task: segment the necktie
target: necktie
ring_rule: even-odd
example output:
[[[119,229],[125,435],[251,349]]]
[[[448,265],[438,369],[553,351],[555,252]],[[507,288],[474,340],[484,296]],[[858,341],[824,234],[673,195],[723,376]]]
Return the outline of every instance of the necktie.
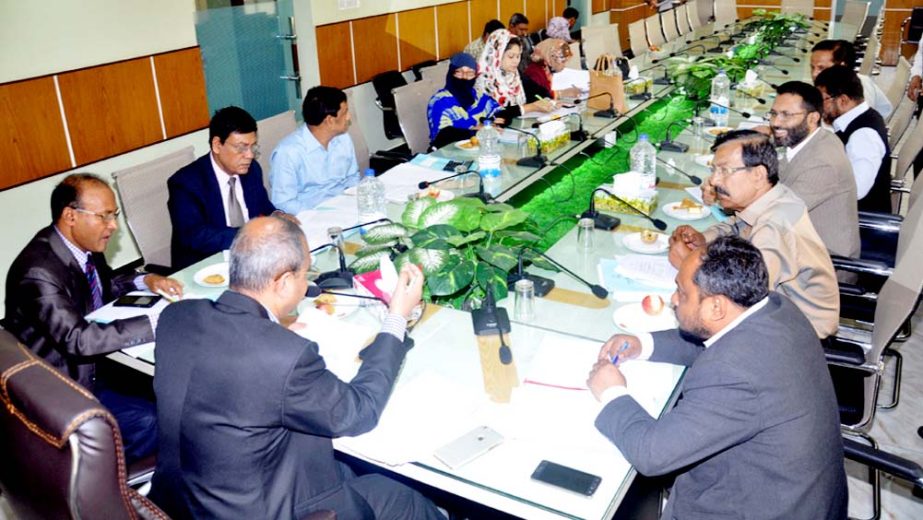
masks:
[[[244,222],[244,218],[240,204],[236,196],[236,188],[237,176],[231,176],[228,181],[228,216],[229,226],[236,228],[243,226]]]
[[[88,255],[85,268],[85,272],[89,286],[91,290],[91,294],[93,306],[93,311],[103,306],[103,298],[102,289],[96,268],[91,255]]]

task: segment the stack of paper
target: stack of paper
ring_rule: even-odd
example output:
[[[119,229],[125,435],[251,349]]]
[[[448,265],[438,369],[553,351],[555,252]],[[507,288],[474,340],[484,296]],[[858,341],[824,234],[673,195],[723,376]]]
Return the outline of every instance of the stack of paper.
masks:
[[[379,178],[385,186],[385,197],[390,202],[401,204],[408,202],[408,197],[420,191],[419,183],[424,181],[431,182],[450,175],[450,173],[408,163],[402,163],[390,170]]]
[[[627,264],[627,270],[622,264],[620,259],[613,259],[601,258],[598,267],[599,280],[610,292],[611,297],[617,301],[629,302],[640,301],[649,294],[659,294],[668,298],[675,288],[674,278],[659,277],[652,277],[646,278],[638,276],[630,260]],[[646,259],[662,258],[665,262],[667,257],[659,257],[644,255]],[[642,256],[640,255],[625,255],[629,256]],[[667,266],[671,267],[667,261]]]
[[[588,70],[583,70],[566,68],[552,75],[552,86],[553,90],[563,90],[572,87],[576,87],[585,92],[589,91],[589,87],[590,79]]]
[[[296,330],[298,334],[318,344],[320,354],[324,359],[327,368],[343,381],[350,381],[357,373],[361,365],[359,352],[373,341],[377,331],[367,326],[351,322],[347,323],[309,306],[299,315],[297,322],[306,326]]]
[[[314,248],[330,242],[327,231],[331,227],[347,228],[358,223],[358,210],[356,197],[344,194],[324,201],[315,208],[299,212],[297,217],[308,241],[309,247]]]

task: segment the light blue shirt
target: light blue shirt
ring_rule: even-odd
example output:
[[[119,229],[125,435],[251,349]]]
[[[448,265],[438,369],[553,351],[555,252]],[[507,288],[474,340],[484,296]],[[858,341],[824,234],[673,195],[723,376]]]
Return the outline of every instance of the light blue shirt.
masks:
[[[313,208],[323,201],[340,194],[346,189],[358,184],[359,175],[354,146],[348,132],[332,138],[325,150],[304,123],[298,129],[284,138],[272,153],[270,176],[271,187],[270,198],[273,204],[279,209],[293,215],[303,210]]]

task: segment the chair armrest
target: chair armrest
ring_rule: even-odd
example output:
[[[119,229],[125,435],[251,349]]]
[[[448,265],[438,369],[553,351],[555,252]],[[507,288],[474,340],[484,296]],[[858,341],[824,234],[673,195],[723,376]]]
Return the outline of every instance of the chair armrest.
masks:
[[[373,155],[380,158],[398,161],[403,162],[407,162],[412,159],[413,155],[409,153],[403,152],[397,152],[389,150],[380,150],[373,153]]]
[[[845,458],[849,459],[882,471],[911,483],[918,490],[923,491],[923,469],[919,464],[904,458],[844,437],[843,441]]]
[[[835,269],[848,272],[886,277],[890,277],[892,273],[892,269],[882,262],[852,258],[836,255],[830,255]]]
[[[886,223],[899,226],[903,222],[904,218],[902,216],[889,213],[876,212],[862,211],[858,211],[858,217],[861,225],[863,223],[868,223],[872,224],[877,223]]]
[[[395,109],[390,107],[386,107],[382,105],[381,101],[377,98],[374,103],[381,111],[386,112],[391,112],[395,111]]]

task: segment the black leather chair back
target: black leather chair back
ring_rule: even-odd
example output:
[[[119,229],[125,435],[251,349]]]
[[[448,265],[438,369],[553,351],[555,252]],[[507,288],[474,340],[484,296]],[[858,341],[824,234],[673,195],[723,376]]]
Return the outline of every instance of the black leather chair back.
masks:
[[[85,389],[38,358],[6,331],[0,331],[0,444],[0,489],[18,520],[67,518],[71,519],[86,518],[127,519],[144,518],[167,519],[166,515],[148,500],[129,487],[120,434],[114,417]]]

